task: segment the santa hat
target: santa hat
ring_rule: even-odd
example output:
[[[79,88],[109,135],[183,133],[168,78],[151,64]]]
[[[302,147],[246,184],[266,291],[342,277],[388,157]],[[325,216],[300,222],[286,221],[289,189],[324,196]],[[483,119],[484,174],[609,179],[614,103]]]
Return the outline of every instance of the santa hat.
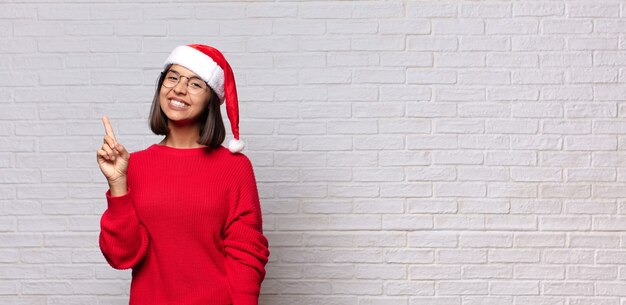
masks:
[[[207,83],[219,98],[221,103],[226,102],[226,109],[234,139],[230,140],[228,147],[231,152],[234,153],[242,151],[245,145],[243,141],[239,140],[239,124],[238,101],[235,81],[232,69],[221,52],[215,48],[205,45],[195,44],[176,47],[169,55],[164,64],[166,66],[172,64],[180,65],[190,70],[196,74]]]

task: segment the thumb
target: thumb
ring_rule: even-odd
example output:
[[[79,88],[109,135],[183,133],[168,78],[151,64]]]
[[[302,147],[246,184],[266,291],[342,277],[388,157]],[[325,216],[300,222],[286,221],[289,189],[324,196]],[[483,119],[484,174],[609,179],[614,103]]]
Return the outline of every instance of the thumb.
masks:
[[[128,152],[125,147],[121,144],[120,143],[116,143],[115,148],[120,154],[120,155],[123,159],[128,160],[130,156]]]

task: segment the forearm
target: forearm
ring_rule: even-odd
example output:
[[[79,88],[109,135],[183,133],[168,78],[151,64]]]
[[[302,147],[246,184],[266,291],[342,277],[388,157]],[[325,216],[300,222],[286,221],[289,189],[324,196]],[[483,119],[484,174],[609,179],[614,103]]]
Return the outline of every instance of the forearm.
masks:
[[[126,190],[126,194],[117,197],[112,195],[112,188],[106,195],[108,205],[107,209],[103,214],[101,218],[100,247],[105,257],[111,266],[118,269],[124,269],[131,268],[141,260],[146,253],[149,243],[149,236],[147,231],[140,222],[136,215],[133,207],[131,194],[132,190]]]

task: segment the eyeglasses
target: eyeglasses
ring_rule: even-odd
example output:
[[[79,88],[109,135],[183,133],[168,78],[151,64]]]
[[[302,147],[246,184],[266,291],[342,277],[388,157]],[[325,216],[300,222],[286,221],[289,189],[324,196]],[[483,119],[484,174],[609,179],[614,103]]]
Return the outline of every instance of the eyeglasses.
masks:
[[[177,71],[170,70],[165,73],[165,77],[162,84],[167,88],[173,88],[178,85],[178,84],[182,78],[187,78],[187,89],[189,93],[194,95],[200,93],[204,91],[208,88],[208,84],[204,81],[199,78],[194,76],[190,77],[180,75]]]

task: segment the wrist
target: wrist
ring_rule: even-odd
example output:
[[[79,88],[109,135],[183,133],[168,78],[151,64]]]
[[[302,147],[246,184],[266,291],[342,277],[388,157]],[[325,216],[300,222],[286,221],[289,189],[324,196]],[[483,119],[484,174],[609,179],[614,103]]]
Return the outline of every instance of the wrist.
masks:
[[[114,181],[109,181],[109,187],[111,196],[122,196],[126,194],[128,190],[127,187],[126,179],[118,179]]]
[[[125,186],[127,183],[127,181],[125,176],[112,180],[109,180],[107,181],[109,186],[112,187],[116,186],[114,187]]]

